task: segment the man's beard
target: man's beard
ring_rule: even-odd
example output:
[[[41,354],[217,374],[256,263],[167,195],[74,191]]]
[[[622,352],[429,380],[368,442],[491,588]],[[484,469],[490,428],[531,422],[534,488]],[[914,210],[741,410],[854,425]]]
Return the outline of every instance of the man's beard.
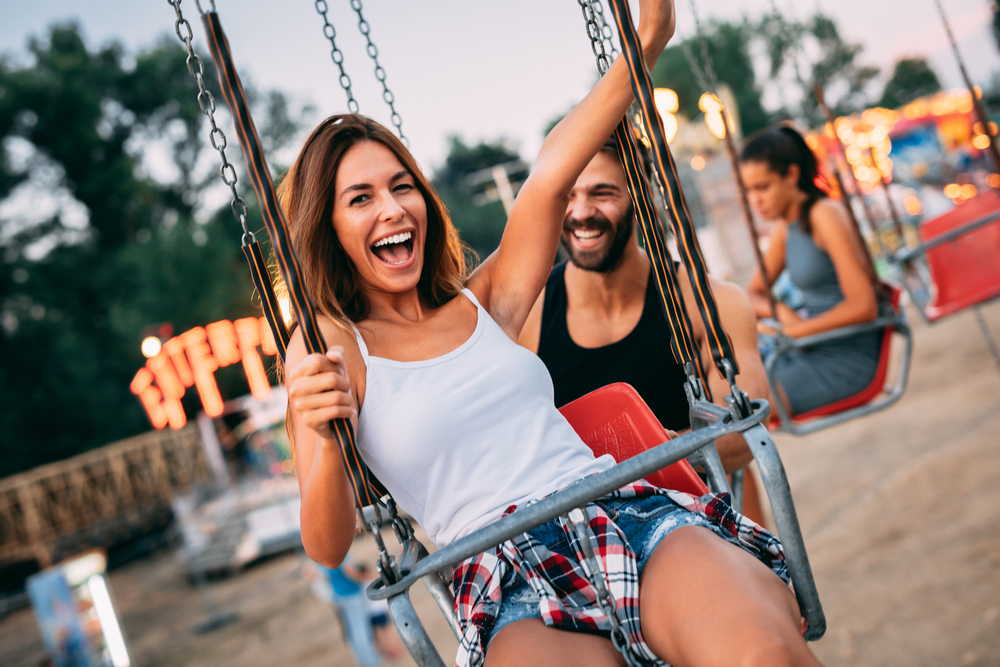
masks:
[[[602,213],[596,211],[594,216],[584,221],[571,220],[564,223],[564,234],[560,236],[560,241],[570,260],[576,267],[584,270],[602,273],[608,272],[617,267],[620,262],[631,236],[634,207],[630,204],[629,208],[617,225],[612,225]],[[571,241],[566,240],[565,232],[568,228],[570,234],[576,229],[602,230],[606,233],[614,231],[614,236],[606,251],[599,249],[591,251],[575,251]]]

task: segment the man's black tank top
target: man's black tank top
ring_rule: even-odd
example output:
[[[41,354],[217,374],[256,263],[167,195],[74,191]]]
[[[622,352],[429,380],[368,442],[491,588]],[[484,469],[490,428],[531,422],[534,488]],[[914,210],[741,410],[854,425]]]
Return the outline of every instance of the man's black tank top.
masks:
[[[582,348],[570,338],[566,321],[567,297],[564,277],[566,266],[565,261],[553,269],[547,281],[543,307],[538,354],[549,370],[554,383],[556,405],[561,406],[600,387],[616,382],[624,382],[633,386],[650,407],[664,427],[674,430],[689,428],[688,404],[682,387],[686,377],[683,369],[675,360],[670,349],[671,334],[664,316],[652,276],[648,279],[642,316],[634,329],[623,340],[598,348]]]

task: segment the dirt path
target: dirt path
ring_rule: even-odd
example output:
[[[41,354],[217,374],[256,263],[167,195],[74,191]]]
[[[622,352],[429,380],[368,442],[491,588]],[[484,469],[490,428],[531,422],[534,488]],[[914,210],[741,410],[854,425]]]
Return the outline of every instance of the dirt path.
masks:
[[[780,435],[776,438],[789,475],[829,628],[827,636],[815,645],[816,653],[829,665],[889,666],[1000,665],[1000,378],[971,311],[929,327],[910,313],[915,339],[915,357],[908,391],[901,401],[888,411],[801,439]],[[996,340],[1000,340],[1000,302],[982,309]]]
[[[887,666],[1000,665],[1000,455],[1000,373],[993,364],[972,313],[963,313],[929,328],[910,313],[917,345],[909,389],[900,403],[885,412],[804,438],[776,435],[790,480],[828,623],[828,635],[812,646],[827,665]],[[352,664],[330,608],[313,595],[300,573],[302,555],[292,554],[266,561],[230,578],[212,583],[212,593],[220,609],[239,613],[238,622],[201,636],[192,629],[208,615],[203,601],[169,554],[161,554],[113,572],[110,578],[134,660],[139,667],[249,667],[283,665],[306,667]],[[27,608],[0,620],[0,661],[2,665],[36,667],[44,657],[32,613]],[[414,601],[447,662],[454,654],[456,642],[421,585],[414,589]],[[983,309],[996,340],[1000,340],[1000,302]],[[373,559],[375,547],[367,540],[363,552]],[[393,667],[414,664],[408,658],[388,663]]]

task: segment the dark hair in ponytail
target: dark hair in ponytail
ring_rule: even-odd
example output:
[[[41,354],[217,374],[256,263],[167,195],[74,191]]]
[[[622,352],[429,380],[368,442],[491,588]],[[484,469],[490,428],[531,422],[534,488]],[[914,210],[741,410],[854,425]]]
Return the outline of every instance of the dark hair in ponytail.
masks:
[[[800,214],[800,222],[803,232],[811,235],[810,210],[815,202],[827,195],[817,184],[818,167],[816,157],[800,133],[790,126],[783,125],[768,129],[751,136],[744,146],[740,156],[740,162],[762,162],[767,164],[770,169],[782,176],[787,175],[790,166],[794,164],[799,170],[798,188],[807,195]]]

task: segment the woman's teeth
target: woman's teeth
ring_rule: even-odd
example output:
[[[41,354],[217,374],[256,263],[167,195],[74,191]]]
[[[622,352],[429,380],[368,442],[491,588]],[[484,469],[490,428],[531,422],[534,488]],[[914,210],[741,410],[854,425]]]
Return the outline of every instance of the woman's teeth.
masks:
[[[404,232],[388,237],[384,238],[375,243],[372,247],[380,247],[391,244],[397,244],[412,239],[412,232]]]

